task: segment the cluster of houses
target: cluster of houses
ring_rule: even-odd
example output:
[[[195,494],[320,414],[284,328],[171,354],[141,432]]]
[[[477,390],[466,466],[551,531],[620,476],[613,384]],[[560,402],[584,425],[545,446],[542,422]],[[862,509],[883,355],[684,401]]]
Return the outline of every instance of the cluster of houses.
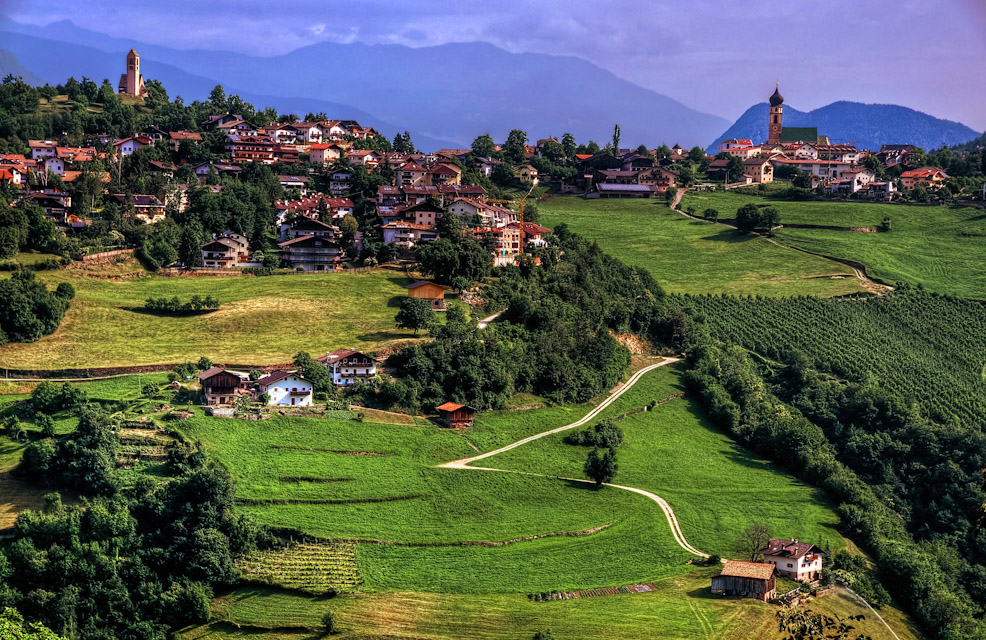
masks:
[[[907,144],[883,145],[878,152],[857,149],[853,144],[832,144],[826,136],[819,135],[816,127],[783,127],[783,98],[777,88],[771,97],[768,119],[768,141],[758,145],[749,139],[729,139],[718,143],[717,152],[741,159],[744,165],[742,175],[729,175],[729,159],[719,158],[712,161],[707,172],[708,179],[730,184],[740,183],[761,184],[773,182],[775,170],[781,167],[791,167],[809,176],[812,188],[822,185],[826,192],[835,195],[857,195],[883,201],[891,201],[898,193],[897,185],[893,181],[879,180],[874,172],[861,164],[864,159],[875,156],[886,166],[908,165],[910,155],[917,147]],[[910,190],[920,186],[930,189],[938,189],[949,176],[943,170],[933,167],[922,167],[902,172],[900,179],[903,190]]]
[[[796,539],[790,540],[771,538],[765,547],[759,550],[758,555],[763,556],[762,562],[749,562],[725,560],[720,573],[712,578],[711,592],[716,595],[751,598],[767,601],[776,598],[775,577],[777,576],[812,585],[818,584],[822,575],[822,550],[817,545],[801,542]]]
[[[214,366],[198,374],[197,379],[201,387],[201,400],[214,415],[233,415],[233,408],[239,399],[264,400],[268,406],[283,407],[311,407],[314,400],[314,384],[297,371],[273,370],[253,380],[249,374],[222,367]],[[352,349],[337,349],[316,360],[328,370],[333,385],[342,388],[377,377],[377,360],[371,356]],[[437,407],[439,417],[438,422],[443,426],[460,429],[471,427],[477,410],[467,405],[447,402]]]
[[[313,405],[314,384],[295,371],[276,370],[268,372],[255,380],[251,380],[249,374],[220,367],[213,367],[197,375],[201,388],[203,404],[210,407],[228,407],[236,403],[237,399],[243,395],[257,400],[266,393],[268,405],[305,407]],[[340,387],[350,386],[359,381],[372,379],[377,375],[376,359],[353,349],[339,349],[317,359],[328,370],[333,384]]]

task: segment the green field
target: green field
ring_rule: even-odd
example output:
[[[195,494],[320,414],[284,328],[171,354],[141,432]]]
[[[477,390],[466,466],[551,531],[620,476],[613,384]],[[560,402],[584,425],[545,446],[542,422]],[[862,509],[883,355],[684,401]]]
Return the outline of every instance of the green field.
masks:
[[[662,201],[633,199],[587,200],[575,197],[556,197],[540,203],[541,224],[551,227],[564,222],[574,231],[598,243],[603,250],[628,264],[644,267],[671,293],[726,293],[775,296],[794,295],[832,296],[858,292],[862,289],[848,267],[778,246],[763,238],[744,236],[724,226],[689,219],[667,208]]]
[[[422,591],[464,593],[510,593],[616,585],[659,579],[688,571],[688,554],[674,543],[665,516],[650,499],[633,493],[523,474],[433,468],[438,463],[475,454],[467,439],[485,450],[578,419],[589,407],[552,408],[491,414],[466,434],[427,427],[312,418],[275,418],[261,422],[194,417],[186,433],[232,470],[244,513],[264,524],[297,528],[323,538],[376,540],[406,544],[359,544],[357,548],[365,591]],[[817,492],[739,448],[697,416],[698,406],[680,399],[621,422],[631,435],[619,481],[657,491],[677,508],[688,540],[709,552],[726,554],[741,529],[755,522],[769,522],[777,533],[843,545],[834,528],[836,517]],[[485,465],[578,478],[586,450],[559,444],[553,436],[483,461]],[[650,373],[602,414],[616,415],[679,392],[678,372],[667,367]],[[609,527],[584,537],[555,536],[501,546],[434,546],[465,542],[500,542],[552,533],[581,532],[604,526]]]
[[[890,284],[897,282],[920,284],[932,291],[979,299],[986,298],[986,272],[983,268],[983,256],[986,249],[986,212],[979,208],[905,205],[852,202],[802,202],[775,200],[729,193],[690,193],[684,197],[683,206],[693,206],[700,211],[710,206],[717,209],[722,217],[734,217],[737,209],[748,202],[769,203],[780,211],[781,223],[811,224],[848,227],[878,227],[885,216],[891,217],[892,229],[889,233],[867,233],[818,229],[783,228],[774,233],[778,242],[817,253],[860,262],[866,265],[868,274]]]
[[[482,640],[526,640],[539,630],[549,628],[557,640],[579,640],[587,638],[618,638],[622,640],[781,640],[773,614],[778,608],[748,599],[714,599],[708,591],[709,569],[668,578],[655,583],[657,591],[631,595],[532,603],[524,595],[492,595],[480,596],[402,592],[327,599],[256,587],[245,588],[217,598],[214,605],[215,622],[182,630],[183,640],[297,640],[318,637],[317,629],[324,612],[333,611],[340,628],[339,640],[403,639],[432,640],[471,638]],[[887,630],[855,599],[841,591],[812,602],[815,609],[844,617],[863,613],[867,619],[853,623],[858,631],[876,640],[894,640]],[[901,640],[915,640],[920,637],[898,611],[884,606],[881,612]]]
[[[400,272],[383,269],[356,273],[288,275],[261,277],[153,277],[131,267],[132,278],[118,265],[109,270],[116,275],[111,279],[88,278],[85,271],[63,270],[40,272],[37,277],[51,286],[70,281],[77,293],[58,331],[36,342],[0,347],[0,368],[43,369],[105,367],[194,361],[204,355],[218,362],[258,364],[288,363],[298,350],[318,354],[342,347],[373,349],[392,340],[411,338],[411,331],[395,330],[393,321],[408,279]],[[147,314],[139,310],[147,298],[174,297],[186,300],[194,295],[218,297],[221,309],[200,316],[174,317]]]
[[[790,477],[775,465],[748,452],[702,418],[699,404],[686,395],[656,407],[653,411],[632,415],[618,422],[627,442],[618,449],[619,470],[615,483],[653,491],[672,504],[687,540],[702,551],[735,558],[732,546],[739,533],[752,524],[765,523],[776,537],[810,540],[823,546],[827,540],[835,550],[844,546],[842,536],[835,530],[838,520],[821,491]],[[589,448],[563,444],[564,431],[482,461],[482,466],[519,470],[535,469],[552,475],[579,477]],[[677,373],[668,367],[649,373],[599,417],[612,417],[683,390]]]
[[[183,630],[184,640],[212,638],[282,640],[316,636],[323,613],[332,611],[342,629],[339,638],[508,639],[531,637],[538,629],[551,628],[558,640],[593,637],[734,640],[779,640],[772,606],[748,600],[714,599],[707,590],[712,570],[685,564],[689,556],[671,541],[666,518],[652,501],[629,492],[513,473],[433,469],[432,464],[476,453],[466,439],[486,450],[579,418],[590,405],[485,414],[472,431],[457,433],[434,428],[295,418],[254,423],[196,417],[188,435],[202,440],[210,454],[228,465],[238,480],[237,496],[316,499],[425,493],[420,499],[386,503],[246,506],[249,517],[267,523],[287,523],[330,538],[374,533],[377,539],[439,543],[467,540],[497,540],[614,522],[607,530],[584,537],[553,537],[501,546],[417,546],[356,544],[361,586],[332,599],[272,587],[248,586],[216,597],[211,623]],[[619,483],[653,490],[673,504],[687,539],[705,551],[731,556],[734,536],[751,522],[768,522],[775,534],[829,542],[837,549],[846,544],[835,530],[836,517],[820,494],[736,445],[699,416],[698,407],[685,397],[619,421],[628,442],[621,447]],[[561,444],[554,435],[482,461],[483,466],[579,477],[586,449]],[[670,367],[652,371],[601,415],[614,416],[680,392],[679,373]],[[649,593],[533,603],[526,593],[653,582],[658,590]],[[846,594],[819,599],[817,608],[844,616],[865,611]],[[882,609],[902,640],[918,638],[898,610]],[[273,445],[384,452],[386,457],[269,448]],[[892,637],[872,618],[858,626],[876,640]],[[351,480],[324,483],[282,482],[279,478],[294,475]],[[278,559],[270,575],[295,582],[311,578],[285,576]],[[298,547],[303,558],[314,552]]]

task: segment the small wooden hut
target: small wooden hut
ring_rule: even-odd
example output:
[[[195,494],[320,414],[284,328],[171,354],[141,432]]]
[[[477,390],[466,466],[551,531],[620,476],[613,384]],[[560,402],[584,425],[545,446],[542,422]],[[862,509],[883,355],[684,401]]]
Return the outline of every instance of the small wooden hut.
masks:
[[[466,405],[462,405],[451,402],[447,402],[437,407],[439,414],[439,423],[446,427],[459,429],[472,427],[474,417],[477,412],[476,409]]]
[[[755,598],[767,602],[776,596],[775,585],[775,568],[773,564],[745,562],[726,560],[720,574],[712,578],[711,590],[714,595],[729,596],[745,598]]]

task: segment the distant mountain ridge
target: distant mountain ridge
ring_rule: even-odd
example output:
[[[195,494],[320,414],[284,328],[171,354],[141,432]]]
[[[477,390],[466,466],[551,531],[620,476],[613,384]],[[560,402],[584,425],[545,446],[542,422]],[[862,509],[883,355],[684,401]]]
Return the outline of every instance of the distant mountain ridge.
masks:
[[[22,78],[27,83],[33,85],[43,84],[43,80],[38,76],[23,66],[17,56],[11,52],[4,49],[0,49],[0,78],[4,78],[9,75]]]
[[[246,98],[246,88],[275,98],[321,100],[343,105],[358,105],[387,123],[429,138],[465,147],[478,135],[488,133],[503,141],[511,128],[522,128],[534,139],[571,131],[581,143],[593,139],[602,145],[611,139],[614,124],[620,124],[624,144],[653,146],[678,143],[686,147],[706,142],[729,123],[724,119],[689,108],[675,100],[622,79],[579,58],[524,53],[514,54],[485,43],[459,43],[417,48],[394,45],[341,44],[325,42],[301,48],[284,55],[264,58],[222,51],[172,49],[101,35],[63,20],[40,28],[0,18],[4,46],[24,59],[28,49],[5,42],[12,37],[42,39],[54,55],[66,47],[81,46],[118,56],[113,70],[89,71],[86,76],[118,78],[128,48],[137,48],[146,77],[162,79],[171,94],[180,94],[187,99],[204,99],[208,93],[181,83],[175,69],[219,85]],[[49,67],[48,73],[33,69],[50,82],[52,74],[72,75]],[[70,67],[78,69],[85,60],[72,60]],[[172,67],[165,79],[162,66]],[[288,111],[299,112],[301,108],[286,106]]]
[[[808,112],[800,111],[784,104],[783,125],[794,127],[817,127],[819,135],[827,135],[832,143],[854,143],[858,148],[877,150],[884,144],[914,144],[928,150],[947,145],[962,144],[977,137],[980,133],[961,123],[937,118],[919,111],[898,105],[868,104],[846,101],[839,101]],[[721,140],[735,138],[748,138],[759,144],[767,139],[768,103],[761,103],[751,107],[708,147],[707,151],[713,153]]]

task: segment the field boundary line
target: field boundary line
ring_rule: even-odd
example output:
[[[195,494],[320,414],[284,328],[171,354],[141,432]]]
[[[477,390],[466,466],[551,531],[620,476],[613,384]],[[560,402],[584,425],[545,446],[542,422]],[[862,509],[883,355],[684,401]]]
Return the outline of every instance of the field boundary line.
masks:
[[[490,452],[437,465],[438,468],[480,470],[519,474],[538,477],[544,477],[588,484],[596,484],[591,480],[575,478],[569,478],[536,473],[501,469],[489,467],[475,467],[470,464],[502,453],[547,436],[573,429],[588,423],[632,387],[647,373],[655,369],[680,361],[680,358],[665,357],[662,361],[643,368],[636,372],[621,386],[582,418],[572,423],[530,436]],[[656,494],[643,489],[608,483],[602,485],[642,495],[658,504],[664,514],[676,543],[687,552],[707,559],[709,555],[697,549],[688,542],[683,533],[674,511],[668,502]]]

